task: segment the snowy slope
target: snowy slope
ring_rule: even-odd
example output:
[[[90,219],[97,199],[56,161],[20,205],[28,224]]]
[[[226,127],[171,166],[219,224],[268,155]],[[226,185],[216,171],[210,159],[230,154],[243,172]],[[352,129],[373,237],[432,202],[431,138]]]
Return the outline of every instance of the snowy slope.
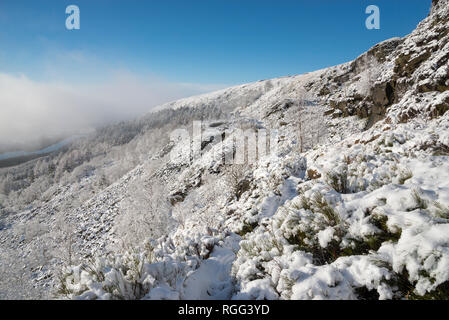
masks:
[[[178,127],[189,129],[195,117],[192,110],[223,110],[227,115],[203,120],[203,139],[206,143],[202,155],[190,161],[176,161],[170,157],[173,150],[186,160],[185,145],[182,141],[161,142],[160,151],[143,156],[138,164],[103,190],[95,192],[80,204],[75,204],[75,198],[96,181],[96,171],[68,187],[54,186],[55,191],[48,200],[18,214],[5,216],[0,225],[0,268],[12,276],[4,276],[0,282],[0,297],[24,296],[26,291],[33,297],[88,299],[393,299],[449,298],[449,115],[448,76],[449,44],[449,6],[447,0],[433,1],[431,13],[410,36],[383,41],[353,62],[303,75],[261,81],[171,103],[159,107],[186,121]],[[275,135],[276,151],[261,157],[254,164],[227,165],[217,150],[233,151],[233,140],[226,137],[221,144],[210,139],[240,130],[265,130]],[[40,249],[44,255],[25,276],[23,288],[17,286],[17,274],[11,271]],[[136,136],[129,144],[113,149],[117,153],[125,153],[146,143],[144,134]]]

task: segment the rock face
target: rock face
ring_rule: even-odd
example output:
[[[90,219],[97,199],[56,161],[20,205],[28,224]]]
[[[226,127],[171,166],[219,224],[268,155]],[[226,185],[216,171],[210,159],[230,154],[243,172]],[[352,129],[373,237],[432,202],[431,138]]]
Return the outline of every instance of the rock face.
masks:
[[[411,34],[402,39],[396,38],[378,44],[354,61],[342,67],[343,73],[335,75],[336,71],[328,72],[323,76],[324,85],[319,92],[324,101],[328,101],[331,107],[339,111],[338,114],[345,116],[357,115],[361,117],[369,117],[369,127],[385,116],[387,109],[396,104],[402,105],[408,101],[408,96],[424,94],[436,96],[447,91],[449,87],[449,70],[448,66],[449,54],[449,40],[448,12],[449,4],[447,0],[433,1],[431,11],[428,17],[418,25],[417,29]],[[419,112],[428,112],[429,116],[436,112],[439,114],[448,108],[440,105],[437,112],[427,104],[419,107]],[[401,115],[401,121],[406,121],[412,114],[416,115],[416,112],[408,112]]]
[[[431,14],[433,14],[439,10],[441,10],[443,6],[447,6],[449,4],[448,0],[432,0]]]

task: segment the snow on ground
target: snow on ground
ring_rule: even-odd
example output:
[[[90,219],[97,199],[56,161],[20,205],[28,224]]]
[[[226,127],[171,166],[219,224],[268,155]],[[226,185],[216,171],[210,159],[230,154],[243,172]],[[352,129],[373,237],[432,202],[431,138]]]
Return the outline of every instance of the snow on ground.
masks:
[[[449,279],[448,267],[449,259],[449,156],[440,154],[437,144],[427,145],[430,136],[435,141],[445,141],[449,126],[449,113],[440,118],[425,122],[418,120],[396,125],[380,123],[364,133],[350,136],[334,146],[320,146],[301,155],[284,156],[272,155],[260,160],[254,169],[251,187],[239,200],[234,199],[222,209],[216,208],[217,230],[207,229],[196,216],[189,220],[168,239],[156,256],[178,270],[174,273],[167,274],[160,269],[156,275],[153,270],[160,262],[145,262],[144,267],[154,280],[149,281],[145,298],[160,299],[365,299],[374,297],[384,299],[425,296],[438,293]],[[99,285],[104,289],[108,284],[85,274],[80,276],[85,287],[79,297],[111,298],[107,295],[95,293]],[[133,276],[129,272],[121,275],[132,285]],[[111,270],[109,262],[98,270]],[[192,230],[199,233],[197,238],[190,237]],[[118,264],[115,268],[127,271]],[[194,255],[187,258],[186,251]]]
[[[235,254],[231,249],[227,248],[216,247],[209,258],[202,263],[200,267],[191,274],[186,281],[184,293],[188,299],[197,300],[228,300],[232,295],[233,288],[232,281],[230,274],[231,268],[235,258]]]
[[[449,129],[447,64],[449,57],[448,11],[447,0],[440,0],[432,12],[409,37],[385,41],[352,62],[304,75],[261,81],[175,102],[160,108],[174,110],[216,107],[230,112],[229,118],[203,123],[206,143],[202,156],[191,160],[182,141],[172,141],[156,156],[151,156],[110,186],[81,205],[63,212],[76,226],[75,247],[82,257],[62,268],[60,259],[38,263],[31,282],[41,290],[53,293],[58,288],[57,297],[80,299],[447,299],[449,294]],[[76,185],[59,191],[47,203],[7,219],[6,228],[0,230],[0,245],[17,253],[19,261],[46,239],[39,230],[23,238],[17,222],[29,223],[49,217],[51,229],[58,225],[51,219],[54,209],[63,203],[70,203],[72,195],[89,183],[89,176]],[[120,221],[135,218],[124,210],[129,193],[158,183],[163,185],[156,199],[141,202],[153,223],[163,216],[168,231],[160,237],[150,235],[144,242],[121,247]],[[266,130],[274,137],[275,151],[258,157],[255,163],[229,166],[218,151],[223,149],[226,156],[234,152],[232,139],[226,139],[220,144],[212,143],[211,138],[239,130]],[[178,151],[178,159],[169,158],[167,150]],[[9,271],[18,263],[10,260]],[[161,198],[164,206],[153,206]],[[58,278],[55,270],[63,270]]]
[[[234,266],[234,274],[240,282],[240,292],[236,297],[249,298],[336,299],[349,299],[364,298],[356,289],[376,290],[379,298],[388,299],[407,294],[425,295],[448,281],[447,263],[449,244],[448,224],[449,212],[449,155],[435,155],[427,150],[420,150],[427,137],[438,131],[444,136],[449,128],[448,115],[425,125],[413,122],[385,130],[380,126],[365,134],[370,137],[367,143],[350,137],[337,147],[311,151],[306,156],[310,167],[319,177],[299,184],[300,195],[285,204],[268,220],[261,219],[258,227],[244,238]],[[408,279],[407,290],[398,287],[399,276]]]

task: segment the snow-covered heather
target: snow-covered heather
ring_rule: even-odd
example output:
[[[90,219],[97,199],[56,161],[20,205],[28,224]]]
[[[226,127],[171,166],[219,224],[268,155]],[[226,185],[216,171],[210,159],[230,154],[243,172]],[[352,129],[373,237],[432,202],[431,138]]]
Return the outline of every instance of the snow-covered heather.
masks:
[[[298,195],[285,203],[272,217],[260,219],[256,229],[245,236],[232,270],[239,282],[237,298],[348,299],[359,298],[357,289],[376,290],[379,298],[388,299],[414,294],[422,296],[431,292],[448,281],[449,245],[449,155],[435,155],[435,151],[422,149],[423,141],[428,141],[430,134],[437,140],[444,139],[449,126],[447,115],[427,124],[412,122],[395,127],[379,126],[354,139],[350,137],[335,147],[318,149],[304,154],[309,165],[304,170],[304,180],[297,185]],[[408,279],[407,288],[401,288],[399,284],[404,278]],[[317,179],[308,177],[307,172],[312,172]],[[436,132],[443,132],[442,138]]]
[[[449,6],[447,0],[434,1],[431,13],[411,35],[382,42],[352,62],[303,75],[261,81],[167,104],[142,119],[106,128],[69,146],[55,155],[13,168],[0,170],[0,297],[98,299],[449,299],[449,75]],[[228,165],[219,150],[228,155],[235,151],[231,137],[239,128],[251,132],[263,129],[275,137],[273,152],[258,156],[254,163]],[[203,154],[191,160],[183,141],[169,141],[173,129],[191,129],[193,120],[203,120]],[[225,135],[221,144],[211,138]]]

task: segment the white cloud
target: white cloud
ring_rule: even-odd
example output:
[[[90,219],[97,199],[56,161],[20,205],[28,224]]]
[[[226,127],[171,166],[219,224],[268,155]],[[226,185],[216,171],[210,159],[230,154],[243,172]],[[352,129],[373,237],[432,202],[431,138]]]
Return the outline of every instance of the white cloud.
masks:
[[[155,106],[184,97],[215,90],[225,87],[221,86],[178,83],[173,83],[150,77],[142,78],[126,72],[121,72],[115,74],[109,81],[94,85],[71,85],[61,82],[36,82],[23,75],[15,75],[0,73],[0,151],[19,146],[28,146],[33,143],[38,144],[45,139],[67,135],[114,121],[130,119],[150,111]]]

